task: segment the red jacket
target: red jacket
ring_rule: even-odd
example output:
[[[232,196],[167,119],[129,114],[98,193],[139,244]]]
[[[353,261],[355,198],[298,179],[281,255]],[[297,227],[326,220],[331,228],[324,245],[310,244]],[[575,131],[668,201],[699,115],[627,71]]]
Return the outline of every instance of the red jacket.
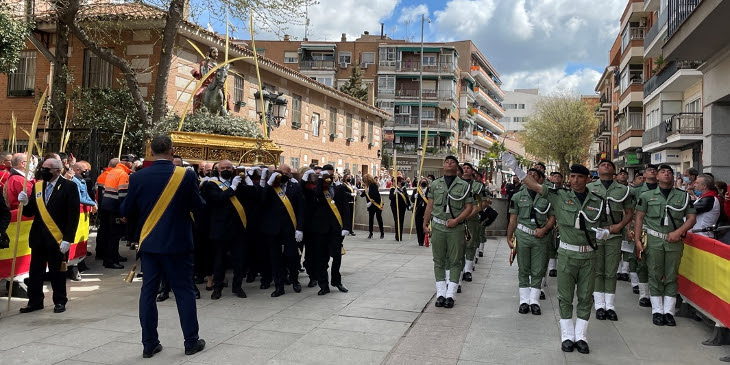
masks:
[[[19,204],[18,197],[19,193],[23,190],[22,185],[23,187],[24,176],[20,173],[13,169],[10,176],[7,181],[7,182],[3,187],[3,193],[5,197],[7,205],[10,210],[18,209]],[[29,179],[26,186],[26,193],[30,196],[32,192],[32,189],[34,181]]]
[[[0,188],[4,187],[10,176],[11,175],[10,168],[7,167],[3,165],[0,165]]]

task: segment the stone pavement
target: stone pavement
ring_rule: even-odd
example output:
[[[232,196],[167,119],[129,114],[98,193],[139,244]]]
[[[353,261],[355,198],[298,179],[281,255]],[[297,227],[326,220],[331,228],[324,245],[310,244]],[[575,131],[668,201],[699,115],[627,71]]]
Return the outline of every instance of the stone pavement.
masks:
[[[591,320],[588,333],[592,354],[562,353],[560,347],[555,279],[550,277],[541,316],[517,314],[516,266],[510,267],[507,262],[508,249],[504,238],[490,239],[474,274],[474,282],[464,284],[464,292],[457,295],[454,309],[435,308],[432,262],[429,248],[417,247],[414,238],[403,243],[394,242],[391,233],[383,240],[366,240],[366,232],[358,231],[356,237],[347,237],[342,270],[344,284],[350,289],[349,293],[334,292],[322,297],[316,296],[317,288],[306,288],[306,274],[301,281],[305,284],[302,293],[295,293],[288,286],[286,296],[270,298],[271,289],[259,290],[258,283],[244,284],[248,299],[238,299],[225,290],[222,300],[210,301],[210,292],[202,291],[203,298],[197,302],[201,337],[207,341],[206,350],[193,356],[183,355],[183,341],[173,298],[160,304],[160,335],[164,350],[151,359],[141,359],[141,335],[137,314],[140,283],[126,284],[122,280],[127,271],[102,269],[100,262],[90,261],[91,270],[84,273],[82,282],[69,282],[70,301],[64,314],[54,314],[48,294],[45,310],[23,315],[16,313],[25,300],[13,300],[11,312],[7,313],[5,300],[0,301],[2,312],[0,323],[0,364],[216,364],[521,364],[560,364],[575,363],[616,364],[689,364],[710,363],[727,354],[727,347],[705,347],[699,343],[710,336],[710,328],[693,320],[678,318],[676,328],[652,326],[649,308],[639,308],[627,282],[620,282],[617,297],[618,322]],[[131,258],[133,253],[124,248],[123,254]]]

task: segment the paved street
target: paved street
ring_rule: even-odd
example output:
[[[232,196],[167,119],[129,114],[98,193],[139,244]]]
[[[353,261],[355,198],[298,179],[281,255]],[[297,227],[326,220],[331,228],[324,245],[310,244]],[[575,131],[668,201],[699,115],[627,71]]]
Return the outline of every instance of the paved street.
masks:
[[[617,297],[618,322],[592,320],[588,331],[591,354],[563,353],[560,348],[555,277],[550,279],[542,316],[517,314],[517,266],[510,267],[507,262],[508,249],[503,238],[489,240],[484,256],[477,265],[473,282],[464,284],[464,292],[457,295],[454,309],[435,308],[432,263],[429,249],[416,246],[415,237],[402,244],[394,242],[389,234],[385,240],[367,240],[365,232],[357,231],[357,237],[348,237],[342,271],[344,284],[350,289],[350,293],[333,292],[323,297],[316,296],[317,288],[306,288],[307,276],[303,276],[304,292],[296,294],[288,286],[286,296],[270,298],[270,290],[260,290],[253,284],[244,284],[248,299],[238,299],[225,290],[222,300],[212,301],[206,291],[198,302],[200,334],[207,342],[206,350],[193,356],[184,356],[182,336],[173,299],[160,304],[160,335],[164,350],[153,358],[142,360],[137,305],[140,283],[126,284],[121,280],[128,271],[100,270],[100,262],[91,262],[82,282],[70,282],[68,311],[54,315],[48,294],[44,311],[21,315],[16,313],[25,300],[14,300],[10,314],[2,301],[0,349],[2,353],[1,364],[215,364],[382,364],[564,364],[568,363],[623,364],[708,364],[727,354],[727,347],[706,347],[699,343],[710,336],[710,329],[699,322],[677,317],[677,328],[652,326],[649,308],[639,308],[627,282],[619,282]],[[133,253],[125,248],[122,253],[131,258]]]

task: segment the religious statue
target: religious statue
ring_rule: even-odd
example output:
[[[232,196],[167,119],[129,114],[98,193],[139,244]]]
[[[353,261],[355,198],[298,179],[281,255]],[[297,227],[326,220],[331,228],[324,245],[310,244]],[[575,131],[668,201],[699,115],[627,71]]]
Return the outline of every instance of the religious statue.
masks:
[[[206,79],[195,93],[193,97],[193,111],[199,110],[201,106],[205,106],[210,113],[217,115],[227,115],[230,109],[230,102],[229,98],[224,91],[224,87],[227,76],[229,65],[220,68]],[[208,57],[204,60],[200,62],[198,70],[191,70],[192,76],[199,80],[217,66],[218,49],[212,46],[208,53]]]

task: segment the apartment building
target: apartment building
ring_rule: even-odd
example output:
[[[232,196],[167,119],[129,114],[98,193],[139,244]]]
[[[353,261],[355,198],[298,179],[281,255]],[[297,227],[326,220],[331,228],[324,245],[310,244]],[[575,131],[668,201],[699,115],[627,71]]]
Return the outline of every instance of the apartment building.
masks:
[[[524,126],[528,119],[532,114],[536,105],[543,97],[540,93],[540,89],[516,89],[512,91],[505,91],[505,95],[503,104],[505,109],[504,117],[500,118],[500,123],[504,126],[507,132],[519,132],[524,130]]]
[[[358,39],[350,40],[343,34],[339,42],[330,42],[306,40],[296,41],[285,36],[283,41],[256,41],[256,47],[258,52],[319,81],[339,86],[347,82],[354,65],[359,65],[363,72],[363,81],[369,92],[368,102],[393,115],[385,124],[384,152],[397,156],[397,168],[410,176],[414,176],[419,166],[417,153],[425,140],[426,148],[422,174],[440,174],[443,158],[448,154],[458,155],[461,160],[476,163],[485,155],[497,136],[505,131],[498,121],[503,116],[501,82],[496,72],[486,58],[470,40],[445,43],[424,43],[421,58],[421,44],[391,39],[386,34],[376,35],[365,32]],[[419,123],[421,128],[421,146],[418,137]]]
[[[595,141],[597,149],[596,153],[592,155],[593,164],[598,164],[599,160],[606,159],[613,160],[615,164],[624,163],[623,161],[626,157],[619,156],[618,149],[618,140],[620,129],[620,125],[618,117],[619,113],[620,79],[619,67],[621,55],[621,38],[618,34],[609,53],[609,62],[595,88],[595,92],[599,95],[599,103],[595,113],[599,120],[599,124],[595,134]],[[633,165],[638,164],[638,161],[630,161],[629,165]]]
[[[288,164],[294,168],[311,164],[332,164],[339,171],[349,169],[354,172],[379,173],[382,148],[382,127],[385,120],[391,120],[391,115],[365,102],[356,99],[301,73],[261,56],[259,63],[264,88],[272,92],[282,92],[288,103],[288,116],[272,133],[271,137],[283,151],[279,162]],[[27,49],[22,52],[18,71],[8,76],[0,75],[0,89],[6,89],[8,93],[0,93],[0,103],[6,112],[0,114],[0,137],[6,141],[9,135],[10,111],[14,111],[21,127],[28,129],[34,113],[36,100],[49,83],[51,64],[47,56],[55,49],[55,21],[46,14],[36,14],[36,27],[32,35],[37,41],[27,43]],[[143,95],[147,97],[154,94],[156,69],[161,51],[159,28],[151,28],[162,23],[151,21],[166,17],[165,10],[136,3],[116,4],[96,4],[92,13],[83,8],[79,16],[83,21],[94,22],[109,19],[124,19],[130,24],[121,28],[119,41],[104,45],[126,59],[140,72],[137,76]],[[220,62],[225,46],[225,39],[195,24],[185,21],[179,26],[167,89],[167,103],[174,112],[180,113],[194,93],[191,72],[203,59],[189,42],[193,43],[202,51],[214,46],[221,50]],[[71,37],[69,48],[69,71],[72,79],[67,92],[83,88],[123,88],[121,72],[85,48],[78,39]],[[253,58],[233,62],[228,74],[227,91],[234,105],[231,114],[258,121],[254,94],[259,90]],[[229,58],[254,55],[253,51],[239,44],[232,44],[229,50]]]

